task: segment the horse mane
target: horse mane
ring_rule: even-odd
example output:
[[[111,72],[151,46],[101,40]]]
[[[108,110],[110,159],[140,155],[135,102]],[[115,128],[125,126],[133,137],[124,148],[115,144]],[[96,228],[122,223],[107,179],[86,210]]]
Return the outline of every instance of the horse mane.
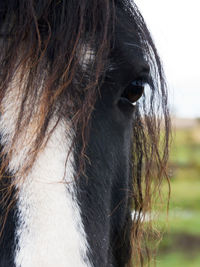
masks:
[[[85,153],[89,136],[90,120],[99,91],[109,65],[109,55],[114,45],[115,25],[119,23],[131,34],[135,29],[125,27],[120,9],[124,10],[130,21],[136,25],[136,30],[141,42],[141,48],[150,66],[151,76],[150,93],[145,96],[137,109],[134,120],[133,135],[134,140],[132,157],[133,167],[133,189],[130,194],[135,212],[133,217],[132,234],[132,246],[134,261],[137,265],[142,265],[146,237],[143,216],[150,213],[155,199],[159,196],[162,180],[167,178],[166,168],[168,156],[170,125],[166,83],[160,59],[147,27],[142,16],[134,3],[127,0],[103,0],[99,1],[85,0],[36,0],[0,1],[0,110],[2,116],[8,103],[4,103],[5,96],[11,93],[14,86],[13,102],[17,104],[15,115],[14,135],[10,137],[9,150],[1,149],[1,165],[0,178],[5,186],[4,198],[0,201],[5,202],[5,218],[9,208],[6,204],[6,199],[13,198],[13,191],[16,185],[12,176],[5,176],[9,161],[14,153],[18,149],[18,139],[23,138],[26,130],[30,129],[26,142],[31,144],[28,158],[23,169],[14,170],[14,174],[24,177],[34,164],[38,154],[44,148],[45,144],[59,122],[64,117],[68,118],[75,132],[74,143],[78,137],[82,140],[82,147],[79,159],[79,174],[84,172],[84,167],[87,160]],[[151,229],[151,222],[146,230],[147,236]],[[89,51],[86,61],[84,55]]]

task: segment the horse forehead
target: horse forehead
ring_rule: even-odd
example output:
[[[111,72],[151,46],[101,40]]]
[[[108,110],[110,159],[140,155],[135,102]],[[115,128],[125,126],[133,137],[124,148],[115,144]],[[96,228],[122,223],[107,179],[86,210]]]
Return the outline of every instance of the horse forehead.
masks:
[[[139,35],[137,31],[134,28],[130,30],[132,31],[127,32],[123,31],[116,32],[116,40],[115,49],[117,50],[126,57],[126,60],[131,63],[131,60],[133,64],[134,63],[133,60],[135,61],[136,57],[138,61],[144,61],[144,52],[142,43]]]

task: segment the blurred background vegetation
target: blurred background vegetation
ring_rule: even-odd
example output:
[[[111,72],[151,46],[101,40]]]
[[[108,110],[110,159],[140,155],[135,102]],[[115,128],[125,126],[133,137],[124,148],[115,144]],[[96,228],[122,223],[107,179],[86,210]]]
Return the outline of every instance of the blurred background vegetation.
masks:
[[[168,218],[167,224],[165,215],[159,217],[159,227],[164,229],[164,233],[163,238],[159,246],[156,264],[159,267],[200,267],[200,119],[179,119],[175,118],[172,120],[173,130],[173,139],[171,149],[170,163],[169,167],[171,186],[171,193]],[[166,183],[164,186],[164,191],[167,192],[168,188]]]

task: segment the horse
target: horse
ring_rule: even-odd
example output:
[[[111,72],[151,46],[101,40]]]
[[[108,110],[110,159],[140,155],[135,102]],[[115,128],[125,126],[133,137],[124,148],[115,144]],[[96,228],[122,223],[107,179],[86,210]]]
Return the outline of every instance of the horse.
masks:
[[[161,183],[166,177],[170,124],[165,77],[159,56],[148,29],[141,14],[133,1],[125,0],[103,0],[99,1],[87,0],[7,0],[0,2],[0,139],[1,146],[0,177],[0,267],[123,267],[143,264],[145,241],[144,220],[145,214],[150,214],[154,197],[158,195]]]

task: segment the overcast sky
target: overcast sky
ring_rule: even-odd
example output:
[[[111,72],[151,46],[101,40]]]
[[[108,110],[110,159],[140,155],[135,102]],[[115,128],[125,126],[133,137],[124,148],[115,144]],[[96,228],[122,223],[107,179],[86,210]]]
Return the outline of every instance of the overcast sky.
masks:
[[[173,114],[182,117],[200,117],[200,0],[135,0],[143,15],[151,32],[163,62],[170,90],[170,100]]]

